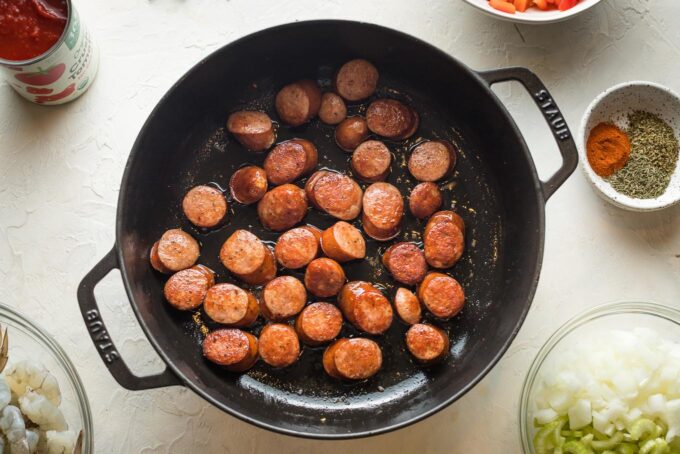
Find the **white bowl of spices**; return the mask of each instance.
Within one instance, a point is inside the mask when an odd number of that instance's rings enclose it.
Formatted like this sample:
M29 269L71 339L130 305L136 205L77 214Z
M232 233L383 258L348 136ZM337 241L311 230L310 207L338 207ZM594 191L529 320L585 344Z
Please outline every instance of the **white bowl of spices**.
M662 209L680 202L680 159L678 159L680 138L680 97L668 88L651 82L634 81L617 85L600 94L588 107L581 122L578 145L582 169L598 194L616 206L633 211L652 211Z

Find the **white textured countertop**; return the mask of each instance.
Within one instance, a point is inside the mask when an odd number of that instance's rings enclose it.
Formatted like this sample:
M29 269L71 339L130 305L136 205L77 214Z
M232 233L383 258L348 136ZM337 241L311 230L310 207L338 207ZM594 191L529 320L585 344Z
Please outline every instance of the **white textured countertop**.
M257 429L214 408L187 389L176 387L144 392L126 392L110 376L87 335L75 298L78 282L113 245L115 212L120 181L130 147L147 115L171 84L197 61L231 40L269 26L296 20L338 18L369 21L405 31L442 48L477 70L520 64L538 73L557 101L575 134L583 111L596 94L618 82L635 79L654 80L680 92L680 3L674 0L607 0L590 12L564 23L547 26L516 26L489 18L456 0L293 1L219 0L81 0L76 4L101 49L101 68L95 84L83 98L64 107L46 108L27 103L0 81L0 302L16 307L50 331L75 362L87 389L94 415L96 451L101 453L202 452L342 453L361 449L368 452L520 453L517 420L519 390L532 358L551 332L582 309L612 300L652 300L680 307L680 207L653 214L628 213L612 207L596 197L579 170L548 203L544 267L532 309L519 335L498 365L480 384L451 407L424 421L388 435L346 442L320 442L287 437ZM126 362L140 375L160 370L162 366L137 324L117 273L112 273L97 290L103 317ZM496 88L526 136L541 175L547 177L559 164L558 152L537 109L519 85L505 84Z

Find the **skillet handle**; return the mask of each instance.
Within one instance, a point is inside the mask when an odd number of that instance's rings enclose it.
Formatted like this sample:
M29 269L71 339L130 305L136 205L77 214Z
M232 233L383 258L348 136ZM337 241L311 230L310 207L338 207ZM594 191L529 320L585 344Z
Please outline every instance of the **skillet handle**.
M122 359L111 338L102 320L94 294L95 286L111 271L119 267L115 246L84 278L79 285L77 295L82 315L88 331L104 363L114 378L120 385L129 390L139 390L150 389L182 384L174 373L168 368L159 374L142 377L135 376Z
M549 92L539 78L532 72L526 68L520 67L510 67L501 69L478 72L479 76L490 86L499 82L514 80L520 82L530 94L532 98L541 111L553 134L563 159L562 165L552 177L542 182L542 186L545 200L547 201L575 170L578 163L578 154L576 146L570 131L562 114Z

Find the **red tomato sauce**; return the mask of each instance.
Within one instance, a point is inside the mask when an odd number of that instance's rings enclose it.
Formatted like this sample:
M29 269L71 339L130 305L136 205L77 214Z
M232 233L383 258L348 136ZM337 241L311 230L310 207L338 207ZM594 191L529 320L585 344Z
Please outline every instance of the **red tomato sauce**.
M0 0L0 58L8 60L19 61L30 59L38 56L48 51L60 38L67 22L68 10L66 0Z

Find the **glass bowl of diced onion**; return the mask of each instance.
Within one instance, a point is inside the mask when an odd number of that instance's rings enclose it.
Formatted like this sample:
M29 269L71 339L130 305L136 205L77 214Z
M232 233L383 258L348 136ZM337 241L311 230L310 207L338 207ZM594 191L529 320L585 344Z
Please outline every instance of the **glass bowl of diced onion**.
M520 403L520 432L524 452L535 454L566 454L570 453L601 454L680 454L680 310L655 303L637 302L620 302L602 305L587 311L570 320L550 337L534 359L523 386Z

